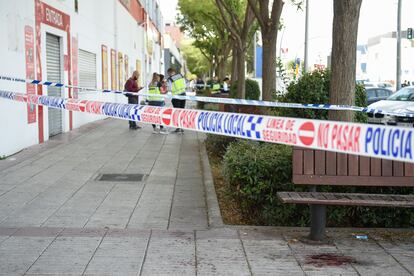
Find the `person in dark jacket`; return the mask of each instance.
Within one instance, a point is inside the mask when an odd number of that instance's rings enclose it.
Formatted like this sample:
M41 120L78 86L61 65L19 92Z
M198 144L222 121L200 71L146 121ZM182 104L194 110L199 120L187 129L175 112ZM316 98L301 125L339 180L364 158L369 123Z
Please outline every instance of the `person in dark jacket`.
M143 88L142 87L138 87L138 83L137 83L139 76L140 76L138 71L134 71L132 75L126 82L124 86L124 92L128 92L124 94L128 97L128 103L131 104L138 104L138 97L135 93L136 93ZM129 121L129 128L132 129L136 130L137 129L141 129L141 127L137 125L135 121ZM129 92L134 92L132 93L128 93Z

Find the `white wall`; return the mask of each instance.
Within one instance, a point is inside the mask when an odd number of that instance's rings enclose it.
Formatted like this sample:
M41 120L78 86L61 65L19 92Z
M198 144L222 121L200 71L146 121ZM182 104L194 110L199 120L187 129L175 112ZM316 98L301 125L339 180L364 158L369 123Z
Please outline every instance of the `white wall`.
M102 61L101 46L106 45L108 49L108 77L109 87L111 87L111 49L122 52L123 55L128 55L129 63L129 76L135 68L137 59L141 60L142 84L148 83L145 60L145 29L139 25L120 2L116 0L101 1L97 0L79 1L79 10L77 14L74 10L73 0L44 0L43 2L69 15L71 27L71 37L78 37L78 48L96 54L97 89L102 88ZM31 25L35 31L35 14L34 0L15 0L12 5L7 1L0 1L0 36L3 40L0 44L0 58L2 62L0 66L0 75L4 75L24 78L26 74L25 64L24 41L24 25ZM38 117L36 123L27 124L27 105L21 103L0 99L0 156L12 154L39 142L38 135ZM50 32L61 37L63 54L68 54L66 33L55 28L42 24L41 28L42 36L42 69L44 81L46 77L45 32ZM126 97L118 94L94 92L79 92L79 98L91 100L118 102L127 102ZM76 128L90 122L101 119L102 116L73 112L73 127ZM24 93L27 91L25 84L0 81L0 89ZM161 58L159 45L156 44L152 61L154 70L161 72ZM44 108L44 141L48 140L48 125L47 108ZM69 112L65 111L63 118L63 131L69 131ZM68 83L68 72L64 71L62 82ZM43 94L47 96L47 89L43 88ZM68 95L67 88L64 95Z
M367 74L370 81L388 81L396 79L396 38L381 38L380 43L368 47L368 53ZM414 81L414 49L411 42L406 39L402 39L401 54L401 70L402 72L401 76L402 82L405 80Z
M29 25L34 26L34 1L13 1L13 5L7 1L0 1L0 34L2 43L0 43L0 57L1 61L0 70L0 75L25 77L26 73L25 67L24 42L24 26ZM22 103L12 102L8 100L0 99L0 156L5 155L9 155L18 151L25 147L36 143L38 132L37 124L27 124L27 105ZM26 91L26 85L24 84L0 81L0 89L25 93Z
M183 61L181 60L181 56L179 51L170 35L166 34L164 36L165 43L164 46L165 49L169 49L171 54L174 55L174 56L178 62L178 63L183 64Z

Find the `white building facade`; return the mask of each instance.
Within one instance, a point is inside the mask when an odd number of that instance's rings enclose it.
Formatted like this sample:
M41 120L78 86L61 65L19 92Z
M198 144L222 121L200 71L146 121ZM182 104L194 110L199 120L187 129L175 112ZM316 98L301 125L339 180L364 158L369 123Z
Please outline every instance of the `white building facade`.
M395 84L396 76L396 62L397 42L395 32L391 32L368 40L367 74L369 81L377 82L382 81L387 81ZM401 78L402 82L405 80L414 81L414 42L405 38L407 33L403 30L402 34L401 45Z
M141 72L140 85L146 85L153 72L164 72L163 43L163 20L160 12L158 0L90 0L86 1L74 0L16 0L14 1L0 1L0 35L2 39L0 46L0 76L6 76L64 83L70 85L100 89L123 90L123 85L135 69ZM36 106L30 106L0 98L0 156L8 156L29 146L44 142L54 135L72 130L85 124L103 118L95 115L57 110ZM109 93L76 91L74 89L50 88L0 80L0 89L15 92L103 101L124 102L128 99L122 95Z
M167 70L171 67L184 74L184 60L180 51L172 38L169 34L164 34L164 59L165 71L165 75L167 75Z

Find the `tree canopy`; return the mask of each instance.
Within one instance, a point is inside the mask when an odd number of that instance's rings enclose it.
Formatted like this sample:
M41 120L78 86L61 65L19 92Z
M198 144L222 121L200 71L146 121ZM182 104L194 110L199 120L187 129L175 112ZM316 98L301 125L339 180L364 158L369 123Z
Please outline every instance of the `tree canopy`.
M225 28L223 28L222 23L218 17L218 10L213 0L200 1L196 0L179 0L178 4L181 14L178 18L178 22L183 30L186 31L193 40L193 45L198 48L204 57L213 65L211 69L215 70L217 74L221 75L226 72L221 72L226 67L226 63L231 51L231 44L229 34Z
M190 72L197 75L198 76L202 76L211 70L211 64L207 59L202 53L200 49L194 46L194 41L190 39L187 39L181 42L181 50L186 60L187 66Z

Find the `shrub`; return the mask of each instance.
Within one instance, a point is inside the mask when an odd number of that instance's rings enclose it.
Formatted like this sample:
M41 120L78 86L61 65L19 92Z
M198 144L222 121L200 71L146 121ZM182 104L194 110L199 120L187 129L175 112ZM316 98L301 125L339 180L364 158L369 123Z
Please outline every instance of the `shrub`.
M259 100L260 96L260 88L258 83L257 82L257 81L249 79L246 79L245 83L246 87L246 99L251 100ZM233 98L237 98L237 82L235 82L231 87L230 92L230 96Z
M214 157L219 158L221 159L225 153L228 147L232 142L236 141L236 138L232 137L219 135L211 134L207 134L207 137L205 141L206 148L209 153Z
M239 200L243 213L256 223L271 225L305 225L308 220L308 213L303 206L289 205L281 204L277 198L276 193L279 191L291 191L295 188L291 182L292 175L291 160L292 150L289 146L240 140L238 142L230 144L223 159L223 175L226 180L230 193Z
M303 191L308 188L292 184L291 180L292 164L292 148L288 146L242 140L230 143L224 156L222 164L223 174L228 186L228 191L239 201L243 214L255 223L265 225L308 226L310 211L308 205L283 204L278 200L276 195L278 191ZM352 207L336 206L329 206L327 213L327 226L386 227L414 227L414 212L409 208ZM345 187L324 186L319 189L326 192L332 191L341 192L410 194L414 192L412 188Z
M329 103L330 71L328 70L319 70L304 74L297 82L292 83L288 86L286 94L277 96L276 99L281 102L294 103L300 103L307 104L311 103L318 104L324 104ZM276 109L276 114L282 116L319 119L327 119L329 113L325 110L307 109L295 109L284 108L280 109ZM355 92L355 104L362 107L366 107L366 95L363 86L357 84ZM355 121L360 122L366 122L367 119L366 115L360 112L355 112Z
M199 96L208 96L210 95L210 91L207 87L207 89L203 89L197 90L196 95ZM205 102L197 101L197 109L204 109L205 105Z

